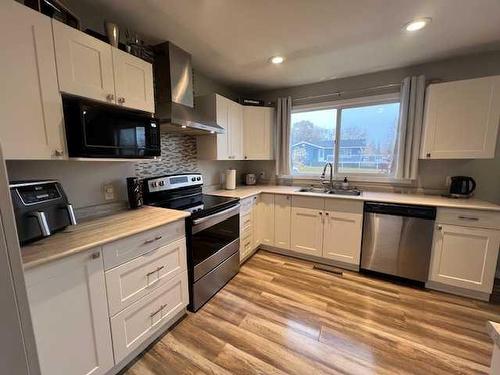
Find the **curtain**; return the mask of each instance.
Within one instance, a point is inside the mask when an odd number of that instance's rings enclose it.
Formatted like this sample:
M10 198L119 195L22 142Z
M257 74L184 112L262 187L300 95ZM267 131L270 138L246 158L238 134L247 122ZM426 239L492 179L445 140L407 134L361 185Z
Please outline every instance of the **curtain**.
M291 126L292 97L277 98L276 123L276 175L290 175L290 148Z
M399 130L398 151L398 158L396 174L396 178L415 180L417 177L419 156L423 122L424 101L425 91L425 75L406 77L402 82L400 98Z

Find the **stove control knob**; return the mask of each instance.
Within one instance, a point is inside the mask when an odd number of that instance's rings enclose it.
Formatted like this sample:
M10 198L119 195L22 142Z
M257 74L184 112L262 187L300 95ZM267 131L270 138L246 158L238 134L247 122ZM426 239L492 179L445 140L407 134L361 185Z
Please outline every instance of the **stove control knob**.
M195 177L191 177L193 178L191 179L193 182L197 180L196 179Z
M164 186L164 184L165 184L163 180L159 182L159 186Z
M197 177L196 180L199 181L201 180L201 177Z
M151 186L154 187L158 186L157 185L157 183L155 182L151 182Z

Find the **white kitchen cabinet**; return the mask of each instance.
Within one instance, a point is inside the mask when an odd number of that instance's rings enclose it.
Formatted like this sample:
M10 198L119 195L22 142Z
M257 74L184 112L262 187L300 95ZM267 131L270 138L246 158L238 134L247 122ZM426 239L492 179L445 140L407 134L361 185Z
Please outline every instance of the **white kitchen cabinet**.
M274 195L272 194L263 193L260 198L258 211L259 223L258 222L261 243L265 245L274 246L275 240L275 232L274 209Z
M222 96L217 94L210 95L196 98L198 107L201 113L204 113L208 118L212 118L221 126L225 129L225 133L221 134L197 136L197 154L199 159L212 160L243 160L243 110L241 105Z
M500 230L471 227L437 223L434 235L429 280L442 284L490 294L492 291L500 242Z
M426 92L426 99L423 138L421 150L421 158L430 159L469 159L494 158L500 115L500 76L480 78L433 84L429 85Z
M363 203L354 201L328 199L325 203L325 218L323 236L323 257L329 259L358 266L360 263L360 255L363 217Z
M66 152L63 119L62 103L57 84L57 78L51 22L50 18L14 1L3 1L0 5L0 42L1 46L0 63L2 70L2 81L0 93L0 111L2 119L0 130L0 141L5 159L54 159L66 157Z
M320 257L322 255L323 239L324 202L323 198L303 197L294 196L292 199L291 218L291 243L290 250L297 252Z
M102 258L100 249L95 249L25 271L27 291L42 375L95 375L104 374L114 366L106 294L106 290Z
M108 44L80 31L53 19L53 29L59 86L61 92L110 103L115 103L115 86L113 70L112 53L111 46Z
M274 123L275 112L274 108L265 107L243 106L243 124L244 132L243 136L244 142L244 159L253 160L272 160L274 157L273 141Z
M256 212L254 202L256 197L248 197L240 201L241 206L240 211L240 261L244 261L252 252L254 249L254 238L256 230L255 231Z
M255 196L251 197L252 201L253 226L253 249L257 248L261 245L262 241L262 236L260 226L261 215L260 212L261 205L260 204L261 198L260 194Z
M155 109L153 79L153 71L152 64L111 46L112 52L116 98L116 103L125 107L141 110L153 113Z
M274 212L275 234L274 246L279 248L286 249L290 249L290 240L291 232L290 234L291 224L291 195L280 195L278 194L274 196Z
M165 284L157 288L145 297L136 302L111 318L111 323L114 353L116 364L121 361L130 353L173 318L184 310L189 301L188 287L187 282L187 273L186 271L172 278Z

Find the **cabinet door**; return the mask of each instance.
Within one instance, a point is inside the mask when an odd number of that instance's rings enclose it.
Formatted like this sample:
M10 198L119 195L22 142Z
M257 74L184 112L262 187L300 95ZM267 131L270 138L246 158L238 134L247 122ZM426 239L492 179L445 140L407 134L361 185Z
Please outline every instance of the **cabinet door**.
M363 203L337 200L327 200L325 205L326 209L325 214L325 222L323 238L323 257L341 262L359 266L360 262L361 237L362 233L363 209Z
M243 111L241 105L233 101L229 101L229 127L230 131L229 136L229 158L233 160L243 160Z
M116 48L112 48L114 74L116 94L116 102L120 105L127 107L153 113L155 110L153 82L152 64L141 59L119 50Z
M55 20L53 20L53 28L59 87L62 92L100 101L115 103L115 91L111 47L110 45L69 26Z
M2 121L0 128L0 139L2 143L3 153L6 159L42 159L59 158L65 154L65 146L61 97L57 85L57 79L51 23L49 18L14 1L3 1L0 6L0 40L1 44L0 63L2 74L0 97L0 110Z
M424 126L424 134L421 157L431 159L461 159L494 158L500 114L500 76L482 78L435 84L429 86L426 93L426 104Z
M261 215L261 207L260 203L261 197L260 195L255 195L257 196L252 197L252 206L251 206L253 221L253 249L257 248L261 245L262 241L262 231L260 227Z
M275 238L275 246L279 248L290 249L290 238L291 216L291 196L287 195L280 195L276 194L274 198L274 206Z
M493 285L500 242L500 232L496 230L477 228L473 228L442 224L438 226L434 233L430 272L430 280L444 284L487 293L491 293Z
M113 367L113 359L109 319L108 314L103 264L100 250L96 249L66 258L62 260L28 270L25 275L27 290L41 370L42 374L53 375L94 375L103 374Z
M275 242L274 201L274 194L261 194L260 198L259 207L259 228L261 243L267 245L274 246Z
M243 106L244 150L244 158L251 160L273 160L273 145L274 115L275 117L274 109L275 108Z
M230 101L227 99L219 95L216 95L216 114L217 124L223 127L226 131L225 133L216 135L216 160L228 160L230 156L230 143L231 130L229 126L229 111Z
M323 218L324 200L319 198L299 197L292 197L291 222L291 244L290 249L297 252L310 255L318 256L322 256L323 228Z

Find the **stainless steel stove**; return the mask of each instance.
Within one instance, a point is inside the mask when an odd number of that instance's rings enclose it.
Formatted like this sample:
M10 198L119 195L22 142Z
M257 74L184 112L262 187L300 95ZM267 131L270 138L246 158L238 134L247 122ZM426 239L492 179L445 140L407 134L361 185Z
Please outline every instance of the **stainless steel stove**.
M144 203L152 206L189 211L191 215L186 221L187 254L190 297L189 309L196 312L229 281L239 270L239 199L210 195L202 193L203 179L202 175L198 173L181 174L161 176L144 179L143 183Z

